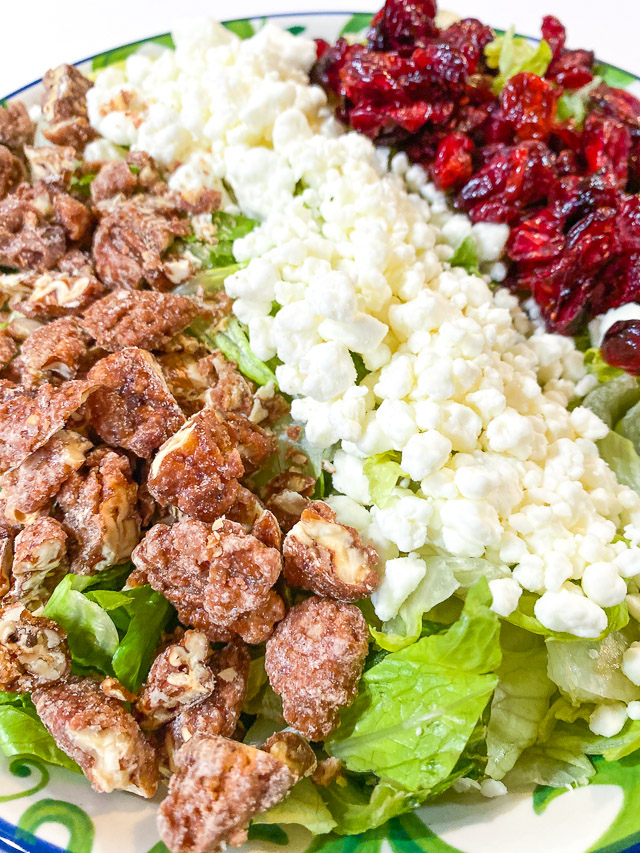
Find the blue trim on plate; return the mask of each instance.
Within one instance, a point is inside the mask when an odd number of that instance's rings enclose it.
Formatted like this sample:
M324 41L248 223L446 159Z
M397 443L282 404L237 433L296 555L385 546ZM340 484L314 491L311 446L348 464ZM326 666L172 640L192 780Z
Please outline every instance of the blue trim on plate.
M25 833L0 817L0 853L67 853L62 848L29 833ZM640 843L637 833L606 848L602 848L595 853L640 853ZM271 14L266 17L270 19L293 17L347 16L361 13L347 10L326 10L319 12L290 12ZM39 84L43 78L39 78L5 96L6 100L11 99ZM117 47L128 47L135 44L141 44L169 34L163 33L126 43ZM105 50L72 63L78 65L91 61L97 56L101 56ZM640 76L636 75L610 63L605 64L623 73L629 73L640 82ZM260 15L231 20L238 21L250 21L258 19ZM621 846L628 842L632 842L630 847ZM539 42L540 38L526 37Z

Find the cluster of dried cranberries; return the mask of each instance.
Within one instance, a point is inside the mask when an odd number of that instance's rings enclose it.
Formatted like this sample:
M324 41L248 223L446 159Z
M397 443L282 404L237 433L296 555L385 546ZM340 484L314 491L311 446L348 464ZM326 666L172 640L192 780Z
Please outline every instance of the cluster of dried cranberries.
M640 200L633 195L640 189L640 100L597 79L592 51L565 49L565 29L555 17L547 16L541 26L548 56L540 75L525 69L501 81L496 62L488 63L486 48L496 39L493 30L474 19L461 20L442 30L435 25L436 0L389 0L373 20L365 44L350 44L342 38L332 47L320 41L312 78L328 92L340 119L379 144L406 151L411 160L427 167L437 187L452 194L453 204L476 221L508 223L512 229L507 249L510 262L509 287L535 297L550 329L573 335L591 318L605 310L640 298ZM566 109L572 98L582 104L582 111Z

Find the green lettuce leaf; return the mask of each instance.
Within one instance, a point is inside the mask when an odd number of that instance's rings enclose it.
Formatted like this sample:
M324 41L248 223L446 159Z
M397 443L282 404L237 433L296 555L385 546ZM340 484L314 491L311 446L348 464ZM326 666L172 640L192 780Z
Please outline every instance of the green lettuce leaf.
M585 366L588 372L596 377L601 384L624 374L624 371L608 364L602 357L600 348L596 347L591 347L585 352L584 359ZM569 93L565 93L565 97L569 97Z
M630 440L633 444L636 452L640 452L640 403L637 403L629 409L623 417L617 423L615 429L617 433Z
M591 97L591 93L602 83L602 79L596 76L593 80L578 90L565 90L557 104L557 119L561 122L572 120L578 129L582 129L586 117L589 109Z
M334 781L326 788L321 790L321 795L336 825L335 829L337 833L350 835L363 833L370 829L380 826L395 816L419 806L423 800L411 792L389 781L381 781L374 785L368 784L357 777L341 778L341 785Z
M281 802L274 806L266 812L257 816L253 820L253 824L298 824L304 826L315 835L331 832L337 825L329 809L325 804L316 787L310 779L303 779L295 785L287 797Z
M501 629L503 656L502 662L497 672L498 682L492 702L486 740L488 754L487 775L500 780L512 768L523 751L537 742L540 725L549 707L550 699L556 688L547 675L547 656L543 640L512 627L505 622Z
M369 482L369 493L374 504L380 508L384 508L390 499L399 479L407 476L399 464L401 453L394 451L368 457L364 462L363 471Z
M159 645L162 634L174 611L168 601L159 593L146 585L126 591L129 601L125 608L130 619L129 625L112 657L112 666L114 674L127 689L136 692L144 681L149 671L155 651Z
M498 75L495 79L493 85L494 92L498 94L510 78L522 72L528 72L541 76L545 74L551 62L553 54L550 46L545 40L541 40L537 45L531 43L525 38L515 36L515 31L513 27L485 47L485 55L488 66L499 71Z
M471 236L465 238L455 251L450 261L451 267L462 267L469 273L478 273L479 269L479 265L476 244Z
M226 279L231 275L246 267L248 264L245 262L241 263L234 263L227 266L201 270L193 277L183 284L175 288L174 292L180 295L192 296L201 290L205 293L214 293L223 290ZM192 329L196 331L200 327L195 320Z
M640 688L636 687L621 671L622 656L630 644L622 632L615 631L611 633L600 641L579 640L575 642L564 642L548 638L546 644L548 652L548 675L573 704L585 702L601 702L607 700L615 700L627 703L640 698Z
M92 584L93 578L84 576L69 574L58 584L43 611L44 616L53 620L63 627L67 634L68 645L74 662L85 668L97 670L104 673L110 672L112 658L118 646L119 636L114 622L101 606L81 593Z
M640 458L631 440L611 430L607 436L597 442L598 450L601 457L609 466L615 474L618 482L631 488L640 494Z
M387 655L382 661L365 672L360 683L359 694L352 706L343 712L340 726L325 745L328 752L342 760L349 770L362 773L371 772L410 791L427 793L451 773L493 692L498 680L493 673L500 664L499 621L488 605L491 600L487 582L483 579L469 591L460 619L446 632L423 638L407 648Z
M558 788L585 785L595 773L593 765L584 752L584 742L576 733L572 725L561 724L552 733L548 740L534 745L525 750L513 769L503 778L507 787L529 786L536 784Z
M0 749L8 757L20 755L28 755L80 773L77 764L58 748L53 739L40 720L28 694L13 694L1 692L0 697Z
M630 408L640 401L640 384L637 378L625 373L600 384L585 396L582 405L590 409L597 415L612 429L623 417Z
M257 358L251 349L248 339L240 323L234 318L230 318L222 330L211 332L210 330L196 335L206 345L214 349L218 349L230 360L236 363L240 372L247 377L262 386L266 385L271 382L277 387L277 383L275 375L269 366L264 362Z

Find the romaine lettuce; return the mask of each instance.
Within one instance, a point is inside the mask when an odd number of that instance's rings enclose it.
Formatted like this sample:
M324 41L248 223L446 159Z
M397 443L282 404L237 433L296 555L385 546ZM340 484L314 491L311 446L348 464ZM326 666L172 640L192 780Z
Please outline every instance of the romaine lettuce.
M363 471L369 482L369 493L374 504L380 508L384 508L390 499L399 479L407 476L399 464L401 454L395 451L388 452L369 457L364 462Z
M515 31L513 27L501 36L497 36L494 40L485 47L485 55L488 66L498 70L499 74L495 79L493 85L494 92L498 94L510 78L521 72L529 72L542 77L547 70L553 57L551 48L545 40L541 40L537 46L525 38L515 36Z
M30 699L27 695L0 693L0 750L8 757L19 755L33 756L46 762L79 772L77 764L58 748L53 739L40 720Z

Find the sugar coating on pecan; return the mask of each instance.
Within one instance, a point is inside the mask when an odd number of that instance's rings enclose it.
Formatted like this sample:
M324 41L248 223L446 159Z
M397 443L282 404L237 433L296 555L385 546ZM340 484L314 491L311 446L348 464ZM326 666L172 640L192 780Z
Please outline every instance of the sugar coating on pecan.
M22 161L5 146L0 144L0 199L4 198L24 180L26 176L26 171Z
M8 692L19 693L31 692L36 688L66 678L70 669L70 657L66 642L66 634L60 626L49 619L31 614L21 603L8 604L0 610L0 690Z
M209 735L220 735L224 737L232 737L236 729L246 694L251 658L247 647L241 640L235 640L213 654L210 663L211 670L215 673L215 687L208 697L183 709L168 727L166 735L166 744L171 763L181 746L198 733Z
M270 635L274 622L283 617L284 608L281 599L271 588L280 574L281 558L277 551L264 545L233 522L222 519L210 524L190 519L179 523L170 528L165 525L155 525L132 554L132 560L153 588L165 595L176 608L181 622L205 633L212 641L229 640L237 636L252 644L262 642Z
M149 799L156 793L158 780L157 760L154 749L141 730L135 720L118 699L107 695L101 688L100 681L75 677L63 682L35 690L32 696L38 715L60 748L78 764L96 791L108 793L114 790L125 790Z
M221 352L216 350L199 362L198 367L206 378L208 387L203 396L203 400L206 406L226 412L235 412L248 416L253 408L253 389L249 383L238 370L236 364L225 357Z
M19 467L4 474L0 479L4 504L5 520L13 524L27 524L33 514L49 506L66 480L85 463L85 455L91 448L91 442L79 434L68 430L60 430L48 442L25 459Z
M49 319L82 313L93 302L105 293L105 288L93 274L90 267L80 267L75 271L62 268L65 260L63 257L58 271L48 271L32 277L29 291L25 299L12 307L29 317L39 317ZM81 255L75 252L70 254Z
M246 532L250 533L264 544L280 551L282 544L282 533L276 517L271 511L267 510L257 496L241 485L238 493L236 502L225 514L228 519L242 525Z
M146 350L160 350L177 334L186 328L198 314L198 308L191 299L175 294L154 293L147 291L137 291L117 290L92 305L84 315L82 321L84 328L89 331L99 346L112 353L129 347L139 347Z
M287 766L272 755L249 746L218 736L199 735L193 737L176 755L178 768L169 785L169 794L160 806L158 824L161 838L173 853L216 853L228 845L238 846L246 840L248 823L257 814L267 810L285 797L295 782L295 778Z
M131 196L137 187L136 177L131 170L128 163L122 160L117 160L104 163L91 183L91 200L96 203L112 198L117 195Z
M43 131L46 138L55 144L70 145L81 150L86 143L97 135L88 120L86 94L93 84L73 66L65 64L47 71L43 78L43 85L46 91L42 104L43 115L50 124Z
M15 342L9 333L4 328L0 332L0 370L2 370L8 366L18 353L18 348Z
M215 677L208 663L211 653L210 644L206 635L200 632L188 630L180 641L170 645L155 658L136 705L136 710L140 716L142 728L149 731L158 728L179 714L182 708L205 698L213 691L215 684Z
M337 522L335 514L327 504L315 500L305 508L298 523L291 529L285 538L283 548L285 578L290 585L344 601L355 601L371 594L378 584L378 577L373 567L378 563L378 557L374 548L365 546L356 530Z
M282 697L284 719L298 732L312 740L324 740L339 724L339 710L354 701L368 649L368 628L362 613L353 605L313 596L291 609L284 620L276 628L266 647L265 666L271 686Z
M184 219L172 199L159 196L138 195L119 204L102 219L94 235L93 256L99 278L110 288L138 289L145 281L153 290L170 290L174 285L167 271L164 257L176 237L189 235L190 224Z
M74 536L70 545L71 571L78 574L92 574L128 559L139 539L140 531L140 521L137 509L137 485L133 480L129 461L123 454L101 448L91 453L87 458L87 467L72 474L59 492L57 502L62 522Z
M77 319L73 317L63 317L45 325L31 333L22 345L18 363L22 376L23 382L27 387L49 381L58 383L75 378L81 364L87 353L88 337L81 327Z
M0 106L0 142L15 153L21 152L24 146L33 142L36 126L31 120L24 104L19 101L13 101L5 106Z
M263 749L286 764L296 778L298 780L313 774L317 766L317 762L315 754L307 741L297 733L290 731L284 731L273 734L264 744Z
M308 505L316 485L316 479L310 475L294 470L288 470L270 480L262 493L267 507L276 517L283 531L288 532L300 519L302 513Z
M148 486L151 493L161 505L172 504L188 515L203 521L212 521L220 517L235 503L239 489L238 478L245 472L237 445L237 433L219 413L213 410L205 409L189 419L183 427L160 448L151 465Z
M275 439L272 434L250 420L242 414L232 411L225 413L225 419L235 432L240 455L246 474L252 473L258 470L269 457L275 453L277 448Z
M16 190L0 202L0 264L21 269L44 271L55 267L63 257L67 248L66 233L62 224L54 220L54 209L49 191L43 183L35 185L21 184Z
M92 232L94 223L93 215L81 201L64 192L58 191L53 192L52 202L56 219L60 222L69 240L77 243L82 242L86 244Z
M89 380L79 380L66 382L58 388L46 383L35 390L23 388L5 380L0 380L0 472L4 472L21 464L31 454L47 443L52 436L63 428L69 417L81 407L98 386L96 382Z
M13 537L11 532L7 529L0 526L0 600L4 598L10 587L11 568L13 560Z
M175 400L170 393L157 362L151 354L140 348L128 348L112 354L98 361L89 372L87 378L100 386L90 402L91 423L102 439L110 445L125 448L146 459L183 425L185 419Z
M42 604L47 601L58 582L67 570L67 535L61 524L53 518L43 517L32 522L17 535L14 544L14 556L11 574L11 586L4 602L21 602L33 610L35 605Z
M33 181L40 181L67 186L76 167L76 153L75 148L68 146L46 145L37 147L31 146L25 146L24 150L25 156L29 164Z

